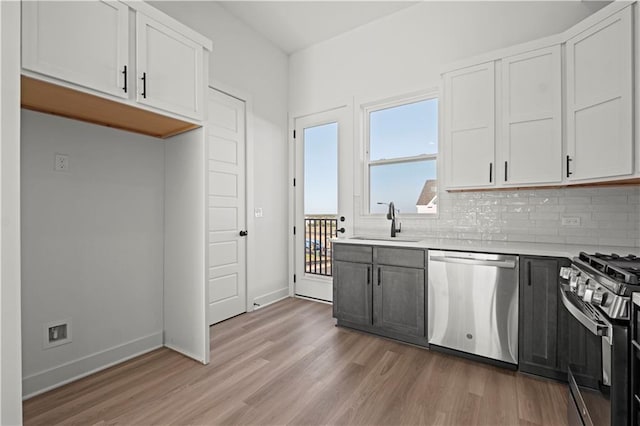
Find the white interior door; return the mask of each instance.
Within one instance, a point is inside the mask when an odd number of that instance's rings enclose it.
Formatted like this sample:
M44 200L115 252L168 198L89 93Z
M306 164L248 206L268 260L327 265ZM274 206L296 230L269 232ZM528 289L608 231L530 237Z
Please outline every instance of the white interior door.
M207 140L208 146L208 195L209 217L208 232L209 253L208 266L209 305L208 310L209 324L213 324L242 313L246 312L246 239L247 241L245 194L245 105L243 101L213 89L208 90L208 100Z
M331 238L342 237L351 233L351 203L348 199L350 191L344 189L346 185L352 184L353 177L352 172L353 168L352 153L343 141L347 139L346 115L349 109L345 107L295 119L295 176L296 182L295 195L295 268L294 291L296 295L328 301L332 301L332 268L331 255L332 251Z

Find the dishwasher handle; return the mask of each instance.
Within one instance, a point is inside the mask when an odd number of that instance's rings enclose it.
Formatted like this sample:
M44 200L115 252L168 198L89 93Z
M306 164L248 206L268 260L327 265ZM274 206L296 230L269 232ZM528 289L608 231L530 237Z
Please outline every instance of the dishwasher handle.
M430 256L429 259L431 261L447 263L453 263L470 265L474 265L513 269L516 267L516 260L490 260L476 259L464 257L450 256Z

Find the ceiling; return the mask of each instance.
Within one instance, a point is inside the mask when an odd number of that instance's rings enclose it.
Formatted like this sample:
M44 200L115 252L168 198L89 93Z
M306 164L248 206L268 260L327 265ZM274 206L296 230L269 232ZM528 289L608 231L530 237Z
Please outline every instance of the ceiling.
M413 1L395 0L397 1L223 1L217 2L226 10L270 41L286 53L290 54L314 44L334 37L338 35L417 3Z

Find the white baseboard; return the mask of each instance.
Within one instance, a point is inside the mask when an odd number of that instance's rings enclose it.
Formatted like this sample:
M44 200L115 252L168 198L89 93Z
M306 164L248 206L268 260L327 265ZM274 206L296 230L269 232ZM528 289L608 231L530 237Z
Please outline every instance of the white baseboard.
M309 297L304 296L300 295L294 295L294 298L297 298L310 301L324 304L333 305L333 302L330 302L325 300Z
M22 381L23 395L24 400L74 381L130 359L159 348L163 346L163 337L162 332L158 332L81 358L41 372L24 377Z
M169 344L165 343L164 345L165 347L174 351L195 361L203 364L206 365L206 364L202 358L194 354Z
M256 310L277 302L281 300L285 299L289 297L289 286L277 290L258 297L254 298L254 303L260 306L254 306L254 310Z

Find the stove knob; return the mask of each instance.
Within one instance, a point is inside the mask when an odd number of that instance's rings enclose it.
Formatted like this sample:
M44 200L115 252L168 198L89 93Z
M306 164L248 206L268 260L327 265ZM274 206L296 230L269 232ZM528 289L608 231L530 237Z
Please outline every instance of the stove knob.
M579 277L578 274L576 274L572 273L569 280L569 285L574 292L575 292L578 286Z
M594 291L591 302L592 303L597 306L601 306L605 304L606 298L606 294L603 290L599 289Z
M591 303L593 299L594 290L587 287L586 287L584 291L582 296L584 301L587 303Z
M561 267L560 270L560 277L563 279L567 280L571 277L572 269L573 268L567 267Z
M583 299L585 295L585 291L587 290L587 282L588 280L583 277L579 277L577 280L577 285L576 292L579 297L583 297Z

